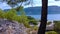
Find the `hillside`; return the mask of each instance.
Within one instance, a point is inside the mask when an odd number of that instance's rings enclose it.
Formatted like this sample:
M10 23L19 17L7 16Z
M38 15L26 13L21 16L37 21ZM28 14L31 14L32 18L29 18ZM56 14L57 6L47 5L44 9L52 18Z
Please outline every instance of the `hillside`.
M28 15L40 15L41 13L41 7L27 7L29 8L24 8L24 10L27 16ZM48 14L60 14L60 7L56 6L49 6L48 9ZM8 9L3 10L6 11L10 9ZM18 14L19 14L19 13L18 12Z

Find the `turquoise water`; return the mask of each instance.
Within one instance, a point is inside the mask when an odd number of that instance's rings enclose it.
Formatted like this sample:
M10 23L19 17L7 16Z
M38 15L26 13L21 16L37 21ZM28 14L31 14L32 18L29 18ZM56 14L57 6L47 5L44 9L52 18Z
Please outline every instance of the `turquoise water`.
M60 20L60 14L48 14L48 15L47 19L50 20ZM41 19L41 15L28 15L34 17L36 19Z

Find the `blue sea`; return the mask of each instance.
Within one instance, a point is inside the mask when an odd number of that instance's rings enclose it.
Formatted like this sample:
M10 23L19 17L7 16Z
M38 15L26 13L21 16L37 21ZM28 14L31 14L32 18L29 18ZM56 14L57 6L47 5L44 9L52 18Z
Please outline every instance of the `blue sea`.
M48 12L47 19L50 20L60 20L60 7L56 6L48 6ZM27 8L25 9L26 13L27 14L35 18L36 19L41 20L41 7L29 7L31 8Z
M47 17L48 20L60 20L60 14L48 14ZM41 19L41 15L28 15L34 17L35 19L40 20Z
M49 16L47 17L48 20L60 20L60 7L57 6L48 6L48 15L47 16ZM24 8L24 11L25 11L26 15L34 17L35 19L37 19L37 20L41 20L41 7L28 7L28 8ZM18 15L20 15L20 12L17 12ZM4 10L4 11L7 11L7 10ZM8 9L8 10L10 10Z

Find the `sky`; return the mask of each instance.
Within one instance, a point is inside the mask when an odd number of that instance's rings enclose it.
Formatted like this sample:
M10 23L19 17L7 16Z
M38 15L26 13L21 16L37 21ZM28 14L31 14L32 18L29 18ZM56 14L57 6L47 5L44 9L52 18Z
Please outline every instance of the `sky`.
M60 6L60 0L54 1L56 0L48 0L48 6ZM42 6L42 0L33 0L33 8L34 7L38 6ZM0 1L0 9L10 9L11 7L4 2L2 4ZM31 3L30 5L23 6L25 7L23 8L32 7Z

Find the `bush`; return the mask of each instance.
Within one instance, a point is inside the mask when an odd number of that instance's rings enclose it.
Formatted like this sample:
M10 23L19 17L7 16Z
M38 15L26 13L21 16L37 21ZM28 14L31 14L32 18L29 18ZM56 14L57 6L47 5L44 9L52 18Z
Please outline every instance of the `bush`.
M55 25L54 26L55 31L60 30L60 21L54 21Z
M3 17L9 20L13 20L13 18L17 15L15 10L13 9L10 10L4 13L6 14L4 16L6 17Z
M36 19L30 16L27 16L28 20L29 20L29 24L32 24L37 25L38 24Z
M57 34L57 32L53 31L48 31L50 32L46 32L46 34Z
M0 18L4 18L4 14L3 10L0 9Z
M27 16L22 15L21 17L21 21L26 27L30 27L29 22L28 24L29 20L28 21Z
M38 27L36 26L35 25L33 29L35 30L38 30Z

